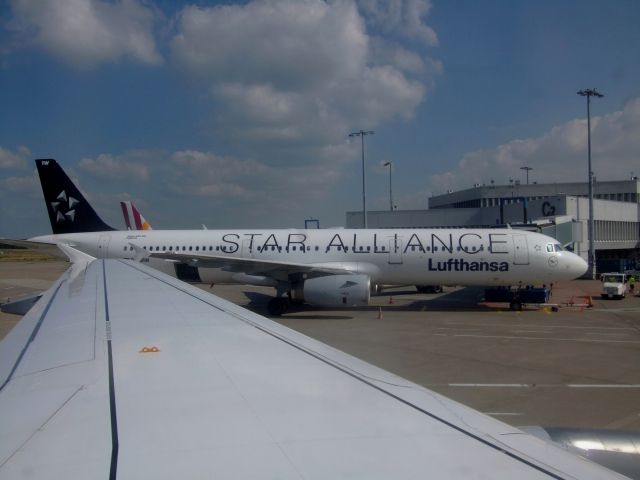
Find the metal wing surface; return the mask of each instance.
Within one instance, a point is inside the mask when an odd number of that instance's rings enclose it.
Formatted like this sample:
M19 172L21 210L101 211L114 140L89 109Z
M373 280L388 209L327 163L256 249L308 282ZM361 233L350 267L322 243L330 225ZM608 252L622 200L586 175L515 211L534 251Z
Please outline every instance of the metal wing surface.
M438 479L453 478L496 479L583 479L622 478L614 473L441 396L180 281L133 261L97 260L64 274L0 344L0 479L30 478L277 479Z

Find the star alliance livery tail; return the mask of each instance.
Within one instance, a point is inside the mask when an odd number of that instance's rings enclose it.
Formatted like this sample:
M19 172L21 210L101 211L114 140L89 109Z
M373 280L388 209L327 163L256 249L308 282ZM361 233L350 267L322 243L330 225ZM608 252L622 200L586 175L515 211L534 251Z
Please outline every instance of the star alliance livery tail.
M120 203L124 219L128 230L152 230L150 223L146 220L133 203L129 201L121 201Z
M116 230L104 223L78 189L56 161L52 159L37 159L36 164L52 229L54 234L106 231Z

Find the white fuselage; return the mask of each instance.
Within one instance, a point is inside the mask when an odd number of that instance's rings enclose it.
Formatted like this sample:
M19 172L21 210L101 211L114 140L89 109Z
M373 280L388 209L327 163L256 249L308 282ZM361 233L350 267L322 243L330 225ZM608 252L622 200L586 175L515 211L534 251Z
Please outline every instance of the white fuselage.
M541 234L513 229L356 229L280 230L177 230L117 231L52 235L36 237L30 240L51 243L67 243L88 254L100 258L135 258L135 253L131 246L135 245L149 252L169 252L202 256L212 255L342 268L350 272L368 275L375 284L457 285L498 285L543 284L580 277L587 269L585 260L570 252L559 251L556 240ZM200 279L206 283L252 283L241 275L218 268L199 268ZM151 265L167 272L172 272L174 262L157 259Z

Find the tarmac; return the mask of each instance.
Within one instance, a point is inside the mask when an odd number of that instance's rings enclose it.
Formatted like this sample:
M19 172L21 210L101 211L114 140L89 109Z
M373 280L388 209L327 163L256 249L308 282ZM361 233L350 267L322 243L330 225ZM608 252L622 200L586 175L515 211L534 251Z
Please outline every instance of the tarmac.
M561 305L556 313L551 307L526 306L522 311L510 311L505 304L482 304L482 288L446 287L442 294L418 294L412 286L389 289L371 299L371 306L354 309L326 309L296 308L275 321L513 425L528 425L597 428L640 431L640 297L630 296L621 300L604 300L599 297L600 281L578 280L554 285L550 303ZM0 262L0 302L45 290L67 267L65 261L43 262ZM274 289L238 285L201 285L204 289L266 316L266 305ZM0 339L20 320L18 316L0 313ZM588 308L586 298L591 297L593 306Z

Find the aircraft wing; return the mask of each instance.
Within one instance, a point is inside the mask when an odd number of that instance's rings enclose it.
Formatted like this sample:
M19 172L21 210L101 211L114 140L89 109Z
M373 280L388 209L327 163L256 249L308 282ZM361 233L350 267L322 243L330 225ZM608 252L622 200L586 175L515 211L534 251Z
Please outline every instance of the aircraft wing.
M0 244L4 244L12 246L31 250L58 258L64 259L66 260L67 258L54 243L47 243L35 241L3 238L0 238Z
M366 478L583 479L624 478L606 469L226 301L133 261L80 258L46 293L0 344L0 478L146 478L321 479Z
M290 274L306 274L308 278L330 275L354 273L346 267L335 264L305 264L301 263L250 258L240 258L231 256L195 254L189 253L149 252L151 257L183 262L194 266L206 268L220 268L230 272L239 272L257 276L265 276L281 280L287 280Z

